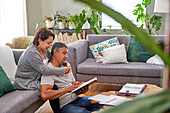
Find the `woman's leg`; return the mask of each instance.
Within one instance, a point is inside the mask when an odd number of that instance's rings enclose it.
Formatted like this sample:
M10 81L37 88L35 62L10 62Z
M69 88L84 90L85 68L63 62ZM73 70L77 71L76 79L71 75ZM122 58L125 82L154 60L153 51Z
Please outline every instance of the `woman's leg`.
M61 113L60 105L59 100L59 98L53 100L49 100L50 104L51 107L54 113ZM51 89L55 90L58 90L58 87L54 84L53 88Z

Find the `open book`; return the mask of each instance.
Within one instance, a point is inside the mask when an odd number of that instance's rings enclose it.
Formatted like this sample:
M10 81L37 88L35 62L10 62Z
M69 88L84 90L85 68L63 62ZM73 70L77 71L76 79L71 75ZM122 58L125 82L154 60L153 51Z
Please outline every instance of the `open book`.
M94 78L82 84L77 88L72 91L71 93L77 93L75 92L82 88L90 84L91 83L95 82L96 80L97 82L97 77Z
M138 84L126 83L122 88L117 94L117 95L121 95L128 96L126 95L133 96L137 96L138 95L145 89L146 85L144 84Z

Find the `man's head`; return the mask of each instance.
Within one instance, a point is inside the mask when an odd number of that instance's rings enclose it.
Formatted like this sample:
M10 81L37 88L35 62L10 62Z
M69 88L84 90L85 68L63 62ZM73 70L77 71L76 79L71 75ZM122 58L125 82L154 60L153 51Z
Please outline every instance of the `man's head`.
M51 58L49 59L52 59L56 61L59 65L63 65L68 57L68 48L65 44L60 42L57 42L53 44L51 51Z

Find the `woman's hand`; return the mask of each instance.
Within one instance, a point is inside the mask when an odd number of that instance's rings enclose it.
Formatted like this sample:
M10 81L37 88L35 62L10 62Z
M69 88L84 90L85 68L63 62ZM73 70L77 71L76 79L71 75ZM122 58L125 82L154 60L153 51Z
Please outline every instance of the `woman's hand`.
M65 74L67 74L71 72L71 67L69 63L67 61L66 67L64 67L65 69Z
M64 67L65 69L65 74L67 74L71 72L71 67Z

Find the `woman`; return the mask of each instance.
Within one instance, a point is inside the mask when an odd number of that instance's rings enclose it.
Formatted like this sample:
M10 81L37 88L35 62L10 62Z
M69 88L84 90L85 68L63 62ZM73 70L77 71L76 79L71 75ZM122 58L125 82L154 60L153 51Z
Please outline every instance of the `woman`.
M44 61L46 62L50 56L48 49L51 47L51 43L52 44L55 37L55 36L52 32L45 28L40 28L36 33L33 41L21 56L19 60L17 70L16 72L14 84L17 89L22 89L37 90L40 96L41 92L40 91L40 83L41 75L50 75L55 74L53 75L60 76L65 74L63 73L67 73L70 71L70 67L58 68L51 68L47 67L44 63ZM56 87L55 89L57 89Z

